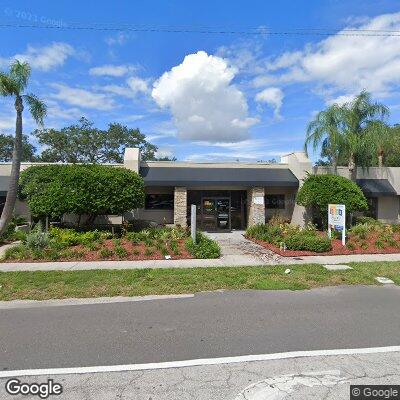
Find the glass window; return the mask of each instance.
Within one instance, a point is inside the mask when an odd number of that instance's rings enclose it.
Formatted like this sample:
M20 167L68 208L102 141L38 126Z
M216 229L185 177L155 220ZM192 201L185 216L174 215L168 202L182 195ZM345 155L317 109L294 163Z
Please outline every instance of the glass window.
M285 209L285 195L281 194L267 194L269 195L265 195L265 207L268 209Z
M170 193L172 194L146 194L145 201L145 209L152 210L173 210L174 208L174 194Z

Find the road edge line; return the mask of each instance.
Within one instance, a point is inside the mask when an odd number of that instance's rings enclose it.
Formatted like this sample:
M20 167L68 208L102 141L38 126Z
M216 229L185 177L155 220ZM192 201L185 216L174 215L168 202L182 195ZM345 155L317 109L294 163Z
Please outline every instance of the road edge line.
M400 352L400 346L389 346L385 347L324 350L298 351L268 354L239 356L215 358L174 361L153 363L101 366L40 369L33 369L6 371L0 371L0 378L30 376L79 374L96 373L126 372L178 368L200 366L210 365L229 364L245 362L268 361L293 358L325 356L350 355L370 354Z

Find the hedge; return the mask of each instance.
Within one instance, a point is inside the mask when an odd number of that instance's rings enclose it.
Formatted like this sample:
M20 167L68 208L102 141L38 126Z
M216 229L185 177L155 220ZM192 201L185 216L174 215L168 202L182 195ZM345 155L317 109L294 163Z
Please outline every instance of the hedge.
M86 214L91 216L92 221L96 215L114 214L118 215L136 208L144 207L144 181L138 174L125 168L100 165L45 165L30 167L21 173L19 195L20 199L26 199L32 215L39 218L47 216L54 217L60 217L64 214L68 213L80 215Z

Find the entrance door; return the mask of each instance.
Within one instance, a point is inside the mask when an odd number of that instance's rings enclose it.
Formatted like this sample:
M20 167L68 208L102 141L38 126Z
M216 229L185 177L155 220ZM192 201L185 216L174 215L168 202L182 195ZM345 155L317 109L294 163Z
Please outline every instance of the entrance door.
M217 197L213 198L202 198L202 217L201 219L202 229L208 231L230 231L231 227L230 208L230 198L224 198Z

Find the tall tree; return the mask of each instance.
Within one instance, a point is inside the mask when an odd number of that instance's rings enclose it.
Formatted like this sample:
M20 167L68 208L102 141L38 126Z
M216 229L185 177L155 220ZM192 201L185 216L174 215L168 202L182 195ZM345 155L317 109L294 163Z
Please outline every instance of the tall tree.
M142 159L147 160L155 159L156 146L146 141L145 136L141 133L139 129L132 129L117 123L110 123L107 130L102 130L94 127L93 123L85 118L81 118L78 123L58 130L54 129L45 129L37 130L33 133L37 138L39 143L47 148L41 154L41 160L47 162L88 163L122 163L125 147L139 147L141 150Z
M0 219L0 235L4 232L13 214L14 209L17 196L18 184L22 154L23 115L24 103L28 106L30 113L33 118L39 125L43 125L43 121L46 114L46 105L33 94L28 94L24 93L27 87L31 73L31 69L28 63L16 60L10 64L9 72L0 72L0 95L5 97L9 96L13 98L16 112L16 125L10 180L5 204Z
M13 150L14 146L14 138L12 135L0 134L0 162L10 162L12 159ZM36 147L30 143L29 139L27 135L22 135L22 149L21 162L32 162L36 160L36 156L35 155L36 151Z
M331 162L336 175L337 169L338 161L343 139L341 130L342 112L341 108L336 103L325 110L319 112L314 119L308 124L304 148L305 147L306 154L310 145L311 145L314 151L321 145L322 150L322 156L328 158Z
M342 106L343 120L343 132L344 138L342 150L345 152L348 162L348 166L350 173L354 176L355 166L369 167L371 160L371 151L375 148L371 145L369 132L371 132L371 124L376 124L383 121L389 114L389 110L384 104L376 102L372 102L370 93L363 91L350 102L346 103Z

